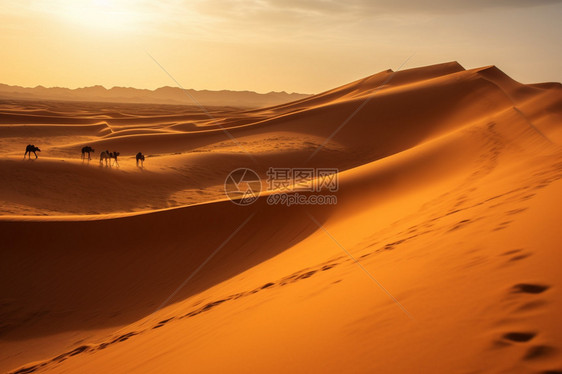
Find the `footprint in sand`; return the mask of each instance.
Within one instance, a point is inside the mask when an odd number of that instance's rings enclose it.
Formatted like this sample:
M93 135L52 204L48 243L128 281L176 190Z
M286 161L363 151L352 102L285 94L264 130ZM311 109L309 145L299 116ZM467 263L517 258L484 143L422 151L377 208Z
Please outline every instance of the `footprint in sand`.
M522 260L531 256L533 254L529 252L525 253L524 254L523 249L513 249L515 250L510 250L505 252L501 254L501 256L508 257L509 257L506 262L511 263Z
M550 346L544 345L538 345L530 347L527 351L527 352L524 357L524 360L533 360L538 359L552 355L556 350L555 348Z
M522 293L535 294L539 294L545 291L549 288L549 286L543 285L521 283L512 287L512 293Z
M533 332L508 332L503 335L503 339L515 342L527 342L534 338L537 334Z

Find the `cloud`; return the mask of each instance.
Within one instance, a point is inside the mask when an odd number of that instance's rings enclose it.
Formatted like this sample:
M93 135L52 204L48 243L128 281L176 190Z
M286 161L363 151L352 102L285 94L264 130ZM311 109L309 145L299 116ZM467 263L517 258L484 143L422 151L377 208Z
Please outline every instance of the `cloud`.
M470 1L462 0L349 0L345 1L337 0L243 0L226 2L222 0L198 0L196 7L201 13L213 16L230 17L242 17L247 18L262 16L268 19L286 16L290 19L302 17L327 16L339 16L343 17L352 16L373 16L389 14L405 14L420 13L439 14L473 12L496 8L522 8L558 4L562 4L562 0L474 0Z
M468 11L476 11L493 8L521 8L557 4L562 4L562 0L473 0L471 1L461 0L352 0L344 1L330 0L266 0L258 2L264 5L280 11L293 10L325 14L349 13L348 12L370 15L374 15L382 13L456 13Z

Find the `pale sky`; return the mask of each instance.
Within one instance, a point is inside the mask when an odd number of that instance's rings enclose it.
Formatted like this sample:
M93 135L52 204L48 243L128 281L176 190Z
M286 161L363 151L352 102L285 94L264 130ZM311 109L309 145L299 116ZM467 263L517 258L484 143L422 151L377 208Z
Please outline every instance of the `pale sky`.
M405 68L456 60L466 68L495 65L515 79L524 83L562 80L562 0L384 0L78 0L2 0L0 8L0 83L32 87L37 85L75 88L100 84L106 87L121 86L151 89L176 85L149 56L148 51L184 88L247 90L260 92L279 91L317 93L390 68L395 70L411 55Z

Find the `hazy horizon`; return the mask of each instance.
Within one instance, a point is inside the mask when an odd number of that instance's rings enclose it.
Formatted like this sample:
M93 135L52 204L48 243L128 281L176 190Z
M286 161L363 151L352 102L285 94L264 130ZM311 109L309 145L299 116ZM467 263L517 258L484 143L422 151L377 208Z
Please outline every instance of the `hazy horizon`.
M422 1L402 0L389 4L379 1L353 0L344 4L326 0L298 2L292 0L240 1L235 4L208 0L185 2L173 0L136 2L131 0L57 0L46 2L31 0L25 4L7 0L0 11L0 20L3 26L0 82L10 85L78 88L100 85L106 88L127 87L152 90L177 84L152 60L151 56L184 87L199 90L231 90L236 91L317 93L390 68L396 70L409 58L403 69L456 60L467 69L493 64L517 81L528 83L562 80L559 65L562 53L558 46L562 30L558 21L562 12L562 0L527 1L476 1L466 4L461 1Z
M29 86L25 86L14 84L8 84L0 81L0 85L2 84L7 85L13 87L18 87L26 89L32 89L41 87L49 89L57 89L57 88L74 90L81 89L97 87L102 87L107 90L110 90L114 88L118 88L140 90L146 90L155 91L159 89L166 88L180 88L180 87L171 85L167 85L161 86L154 88L148 88L128 86L107 86L99 84L90 85L86 86L68 87L62 86L47 86L41 85ZM210 91L217 92L221 91L244 92L252 92L260 94L277 93L296 94L300 94L311 95L315 93L296 92L284 91L282 90L278 91L258 92L258 91L239 89L241 90L221 89L217 89L211 90L203 88L201 89L195 89L188 87L182 87L187 90L204 91Z

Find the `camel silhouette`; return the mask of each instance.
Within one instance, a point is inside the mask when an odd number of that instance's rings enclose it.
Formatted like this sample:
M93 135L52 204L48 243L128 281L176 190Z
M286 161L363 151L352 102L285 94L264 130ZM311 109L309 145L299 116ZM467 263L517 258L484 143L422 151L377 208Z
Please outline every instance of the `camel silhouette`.
M116 151L115 151L110 154L111 158L113 158L115 162L116 166L120 167L119 166L119 164L117 158L118 157L120 153Z
M34 154L36 159L38 158L36 151L42 152L41 151L41 150L33 145L27 145L26 148L24 156L24 160L27 155L30 160L31 153L33 153Z
M145 156L140 152L136 154L136 160L137 168L139 165L139 161L141 161L141 166L142 168L144 164Z
M81 149L82 156L81 157L83 161L85 159L85 155L87 152L88 156L88 160L91 160L91 156L90 153L93 153L95 151L92 147L88 146L86 146Z
M112 164L111 159L115 160L115 163L118 167L119 165L117 158L118 157L120 153L116 151L112 152L110 152L106 150L100 153L100 165L103 164L103 160L105 160L105 163L107 167L108 165L108 160L109 162L109 166L113 165Z

